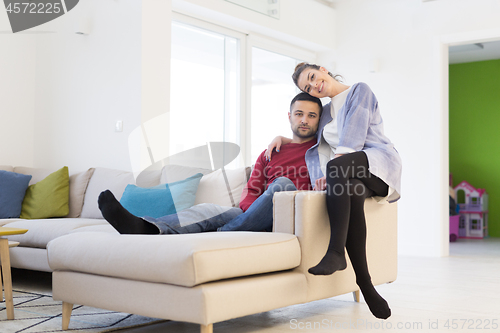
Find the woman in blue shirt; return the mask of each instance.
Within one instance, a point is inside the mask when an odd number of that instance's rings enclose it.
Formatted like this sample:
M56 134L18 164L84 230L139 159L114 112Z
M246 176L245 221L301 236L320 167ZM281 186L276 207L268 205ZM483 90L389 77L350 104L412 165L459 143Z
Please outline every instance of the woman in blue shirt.
M392 314L387 303L376 291L371 281L366 259L366 224L364 214L364 202L366 198L373 197L380 202L395 202L400 196L401 160L391 141L384 135L383 124L376 97L366 84L360 82L349 87L341 82L325 68L313 64L301 63L296 67L292 78L299 89L317 98L329 97L332 101L324 106L317 134L317 144L310 148L306 154L306 161L314 190L326 190L326 198L331 230L330 244L324 257L316 266L309 269L309 273L316 275L329 275L346 268L345 249L346 248L356 275L356 281L372 313L378 318L385 319ZM278 153L281 144L287 144L290 139L278 136L269 146L267 157L270 158L274 147Z

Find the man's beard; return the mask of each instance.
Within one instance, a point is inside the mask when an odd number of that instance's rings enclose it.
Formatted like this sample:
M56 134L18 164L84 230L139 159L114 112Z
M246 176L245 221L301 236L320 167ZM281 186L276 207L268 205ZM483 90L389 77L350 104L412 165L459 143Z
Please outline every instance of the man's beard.
M316 131L315 131L311 128L305 133L301 133L299 129L299 126L296 127L292 129L292 131L296 136L302 139L305 139L313 137L316 135Z

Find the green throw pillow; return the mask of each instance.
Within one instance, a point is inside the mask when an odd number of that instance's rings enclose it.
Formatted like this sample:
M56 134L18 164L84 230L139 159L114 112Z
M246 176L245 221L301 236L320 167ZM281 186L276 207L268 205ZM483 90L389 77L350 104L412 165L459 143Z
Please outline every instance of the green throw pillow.
M55 217L63 217L69 214L69 176L68 167L65 166L51 174L44 179L28 187L22 205L22 209L20 218L25 219L39 219Z

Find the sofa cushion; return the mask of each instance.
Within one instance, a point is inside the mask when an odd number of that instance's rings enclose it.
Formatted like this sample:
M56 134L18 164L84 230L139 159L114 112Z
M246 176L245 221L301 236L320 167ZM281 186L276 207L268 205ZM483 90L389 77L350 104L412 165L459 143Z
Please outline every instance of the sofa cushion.
M69 212L69 176L68 167L64 167L47 176L46 178L28 187L22 206L22 211L20 217L24 219L41 219L55 217L65 217Z
M0 219L0 227L2 227L3 226L19 220L21 219L18 218L10 218L6 219Z
M70 176L69 181L70 190L69 195L69 214L65 217L72 218L80 217L84 202L84 199L88 184L93 174L95 168L90 168L89 170L75 174Z
M246 232L218 232L176 235L124 235L96 232L77 232L55 239L48 244L49 265L53 271L73 271L143 281L171 284L190 287L207 282L224 279L292 269L298 266L301 260L300 247L296 236L282 233Z
M84 198L87 187L95 168L91 168L86 171L71 175L71 171L70 169L69 188L69 213L66 217L74 218L75 217L80 217L84 201ZM20 167L11 168L20 174L33 175L29 185L32 185L42 180L52 173L54 170L40 168ZM0 169L2 169L1 165Z
M203 177L200 182L196 196L195 204L206 203L211 203L229 207L238 207L243 190L247 182L248 173L250 168L240 167L242 168L224 170L220 169L204 176Z
M194 204L196 193L202 174L199 173L195 175L180 181L165 184L161 184L157 186L148 188L139 187L132 184L127 185L120 201L124 208L134 215L143 217L146 216L157 218L167 215L174 214L190 207Z
M161 169L160 183L169 183L174 182L185 179L199 173L205 175L209 174L213 171L209 169L191 167L187 166L177 165L166 165Z
M8 171L13 172L14 172L14 168L11 166L4 165L0 165L0 170Z
M87 187L82 211L80 216L83 218L100 219L104 219L100 210L99 210L97 201L100 193L105 190L109 190L113 193L117 200L120 200L123 193L127 185L134 183L134 178L132 172L111 169L103 168L95 168L94 172Z
M77 218L53 218L55 219L31 220L18 220L4 225L4 227L28 229L28 232L22 235L17 235L9 236L9 240L20 242L20 246L25 247L41 248L45 249L48 242L58 237L65 235L74 230L82 227L98 225L110 225L104 220L89 219Z
M92 232L102 232L116 234L118 235L119 233L115 228L108 223L104 223L106 224L98 224L79 227L68 232L69 233Z
M55 171L55 170L51 169L41 168L35 168L29 167L17 166L14 168L14 172L32 176L32 178L30 182L30 186L44 179L49 175Z
M21 213L22 205L31 177L30 176L8 171L0 170L0 218L18 218Z

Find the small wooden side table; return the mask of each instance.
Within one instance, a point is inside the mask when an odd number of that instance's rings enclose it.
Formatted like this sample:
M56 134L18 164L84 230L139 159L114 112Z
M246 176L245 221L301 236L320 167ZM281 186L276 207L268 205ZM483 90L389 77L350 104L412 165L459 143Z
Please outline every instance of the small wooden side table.
M7 319L11 320L14 319L14 310L13 299L12 286L11 273L10 260L9 247L14 247L20 244L17 242L10 242L5 238L0 238L0 254L1 266L5 295L5 301L7 312ZM27 232L27 229L0 227L0 236L6 236L10 235L23 234ZM1 287L1 281L0 283L0 289Z

